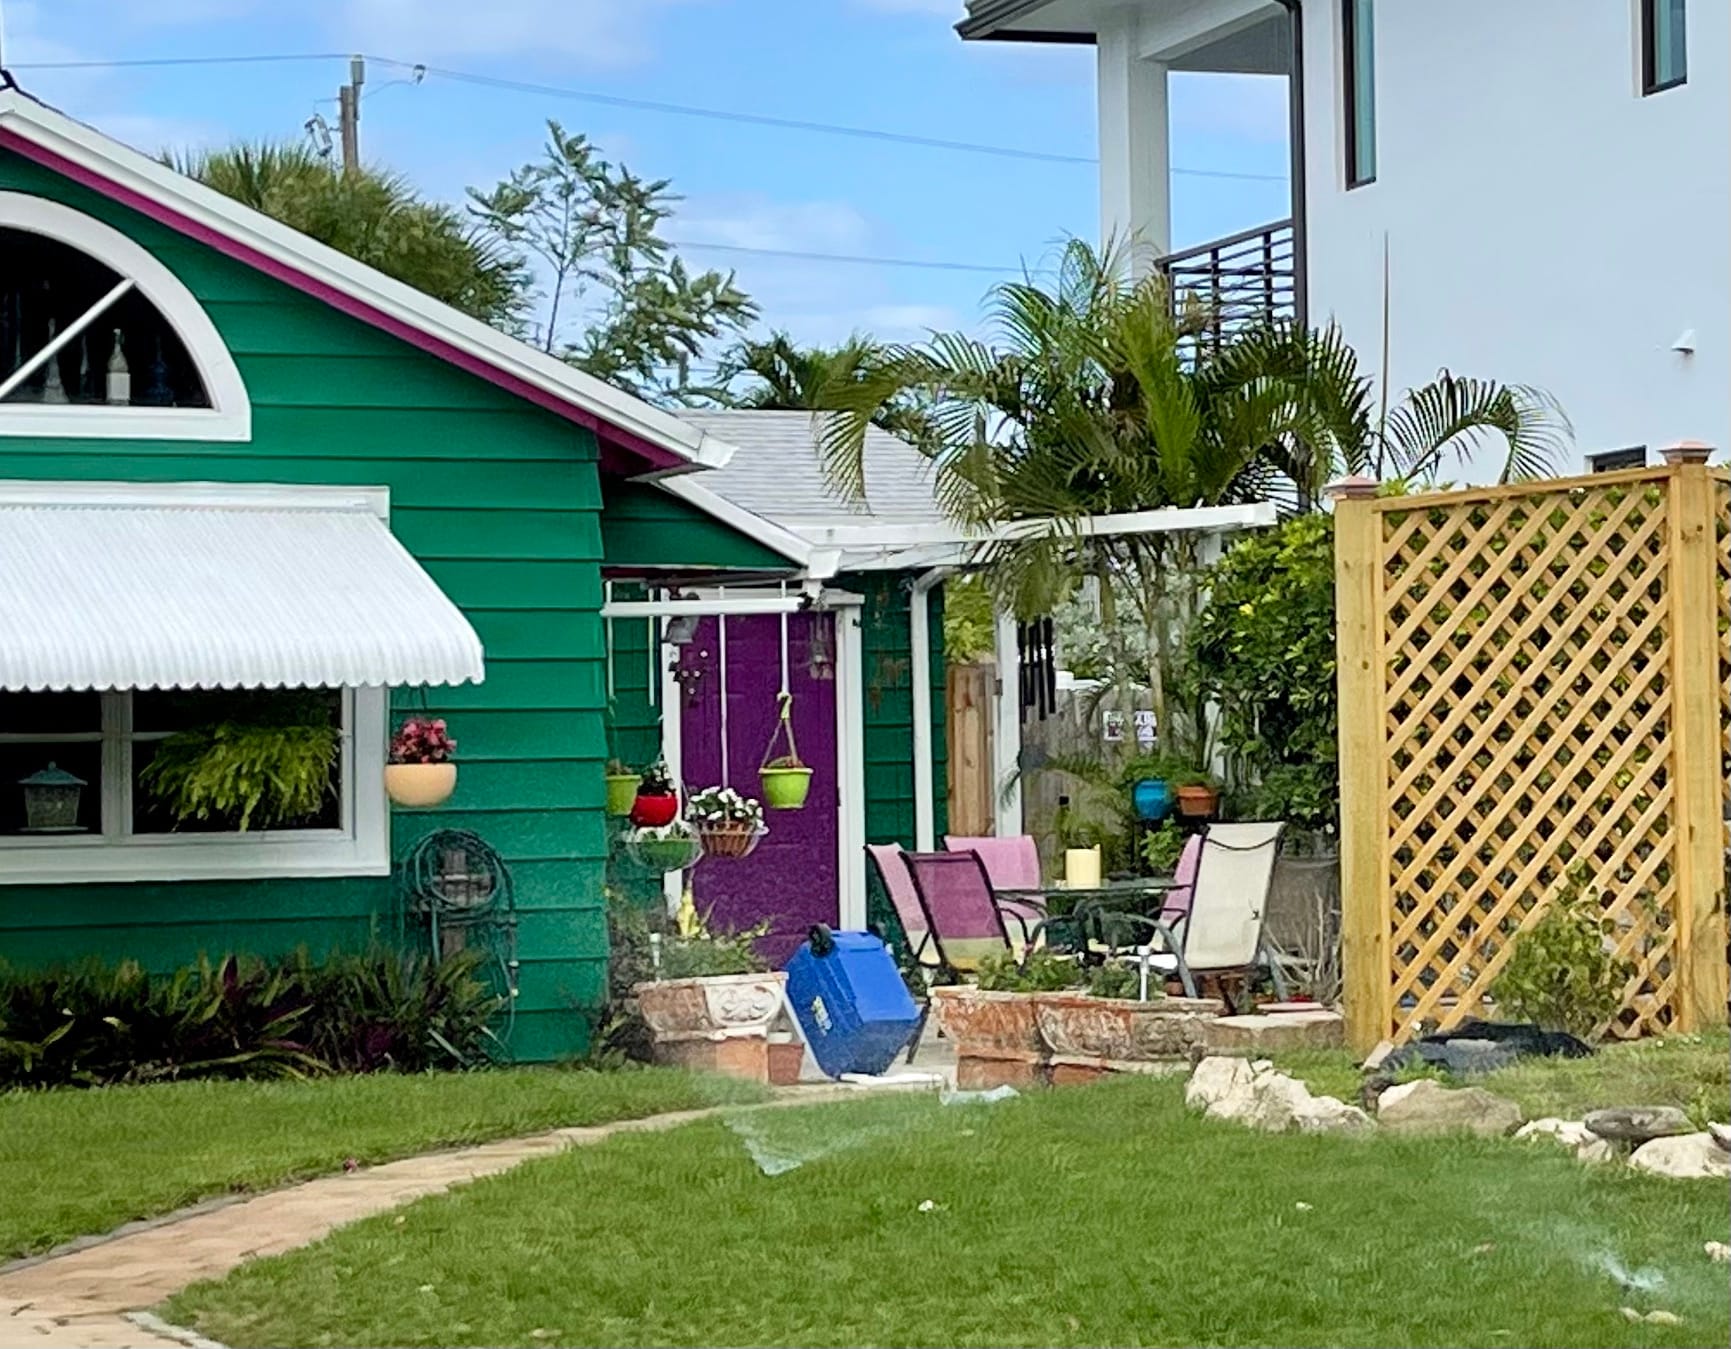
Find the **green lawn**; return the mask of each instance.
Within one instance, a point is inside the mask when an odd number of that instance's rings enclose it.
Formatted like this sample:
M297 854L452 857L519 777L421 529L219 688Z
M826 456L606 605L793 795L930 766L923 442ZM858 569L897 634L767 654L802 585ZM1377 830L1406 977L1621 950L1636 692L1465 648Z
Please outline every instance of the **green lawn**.
M736 1116L566 1153L343 1230L311 1248L246 1266L224 1281L187 1290L164 1313L230 1345L1092 1345L1725 1345L1731 1336L1725 1267L1708 1261L1701 1246L1731 1234L1724 1184L1670 1182L1503 1140L1265 1136L1187 1113L1175 1080L1123 1079L985 1106L943 1107L930 1097L874 1099ZM1681 1326L1629 1324L1622 1306L1677 1313ZM1618 1270L1632 1271L1650 1293L1621 1287Z
M1583 1059L1533 1058L1471 1081L1519 1103L1530 1118L1557 1116L1578 1119L1589 1110L1620 1105L1675 1105L1688 1111L1698 1121L1731 1119L1731 1035L1722 1029L1701 1034L1603 1045L1597 1054ZM1363 1076L1354 1057L1343 1051L1307 1051L1273 1055L1277 1067L1301 1079L1315 1092L1356 1102Z
M279 1083L203 1082L95 1089L0 1093L0 1173L7 1177L0 1209L0 1259L32 1252L223 1193L257 1189L339 1170L347 1157L370 1163L442 1147L760 1096L752 1086L669 1071L605 1073L546 1068L416 1076L381 1075Z

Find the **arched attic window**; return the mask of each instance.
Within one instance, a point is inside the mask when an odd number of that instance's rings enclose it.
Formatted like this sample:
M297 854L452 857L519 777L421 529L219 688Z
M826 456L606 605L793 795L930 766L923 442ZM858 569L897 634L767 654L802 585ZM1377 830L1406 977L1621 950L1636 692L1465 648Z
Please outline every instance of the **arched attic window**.
M239 372L210 319L185 285L152 254L113 227L58 203L26 194L0 192L0 435L52 437L249 441L250 403Z

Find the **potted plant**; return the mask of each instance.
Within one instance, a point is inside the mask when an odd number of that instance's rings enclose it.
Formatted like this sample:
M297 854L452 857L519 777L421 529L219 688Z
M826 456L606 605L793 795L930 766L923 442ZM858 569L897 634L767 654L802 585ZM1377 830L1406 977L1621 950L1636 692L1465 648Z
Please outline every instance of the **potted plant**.
M333 725L258 723L227 719L177 732L163 740L137 778L145 793L179 822L221 820L238 830L279 827L317 815L335 789L332 772L340 756L340 729Z
M1177 779L1176 793L1177 809L1180 815L1194 819L1208 819L1213 817L1218 809L1220 794L1218 782L1210 775L1204 772L1190 772Z
M674 819L663 825L635 826L626 831L623 842L630 856L647 871L657 874L683 870L695 863L702 851L702 846L694 830L682 820Z
M679 814L679 799L664 761L659 760L642 774L628 813L631 823L639 828L661 828L674 822Z
M457 766L450 760L458 742L448 736L446 720L411 717L403 722L392 736L385 774L385 786L390 799L400 806L425 808L441 804L453 794L457 776Z
M1093 969L1084 988L1044 993L1035 999L1035 1017L1043 1045L1054 1055L1133 1063L1187 1060L1191 1052L1204 1046L1207 1024L1223 1013L1223 1004L1217 999L1168 998L1158 980L1151 984L1147 1001L1139 999L1140 977L1134 967L1113 962Z
M716 786L694 793L687 804L686 817L695 828L706 856L739 859L749 855L766 832L762 807L756 799L743 796L733 788Z
M1020 963L1007 953L981 961L976 983L934 987L931 991L933 1009L944 1035L954 1041L958 1057L985 1058L1041 1056L1044 1052L1036 1012L1037 995L1074 986L1081 976L1076 963L1043 950L1030 951Z
M605 775L606 791L606 811L609 816L625 817L630 815L643 776L618 759L613 759L608 762Z
M795 753L768 760L760 770L760 783L764 801L770 809L794 810L803 808L809 793L813 770L802 762Z
M762 1080L769 1078L771 1060L790 1056L772 1052L771 1036L780 1037L791 1028L785 997L785 972L769 970L755 943L769 931L767 922L738 932L715 932L694 913L689 924L652 942L654 979L636 983L631 990L637 1012L650 1032L652 1057L658 1062Z

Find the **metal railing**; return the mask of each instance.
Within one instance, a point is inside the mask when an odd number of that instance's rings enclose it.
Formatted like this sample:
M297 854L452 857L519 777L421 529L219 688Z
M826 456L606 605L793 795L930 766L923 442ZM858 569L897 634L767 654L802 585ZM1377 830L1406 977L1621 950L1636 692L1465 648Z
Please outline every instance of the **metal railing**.
M1189 320L1199 346L1217 349L1240 332L1278 318L1289 318L1295 314L1297 287L1294 226L1291 218L1168 255L1157 264L1170 286L1175 314Z

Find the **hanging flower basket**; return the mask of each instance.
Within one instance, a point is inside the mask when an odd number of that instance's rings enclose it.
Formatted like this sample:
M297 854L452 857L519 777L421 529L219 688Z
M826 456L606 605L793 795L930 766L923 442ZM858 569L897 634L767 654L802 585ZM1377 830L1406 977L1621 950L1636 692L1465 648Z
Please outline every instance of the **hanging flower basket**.
M749 856L768 831L763 825L740 820L732 820L714 824L705 824L697 828L704 856L737 860Z
M694 830L682 821L675 821L665 826L632 829L624 835L625 849L633 861L650 873L661 874L684 870L695 863L704 850Z
M791 711L793 699L791 693L783 692L779 696L779 715L760 767L760 784L764 801L771 809L794 810L804 808L810 789L813 770L802 761L795 745ZM786 755L776 756L777 742L785 737L787 750Z
M624 817L630 814L643 779L641 774L628 769L624 764L614 761L608 765L608 770L605 776L606 790L606 811L609 816Z
M766 832L762 807L756 799L743 796L733 788L717 786L691 794L687 807L687 818L703 843L704 856L737 860L749 856Z
M384 779L387 795L397 805L414 808L428 808L442 804L453 794L457 777L457 765L449 760L458 743L448 735L444 719L409 718L403 722L392 736Z
M795 810L803 808L809 793L812 777L812 769L793 758L781 758L773 761L760 769L760 783L765 803L770 809Z
M664 764L658 762L642 774L635 791L633 799L626 811L633 825L643 828L659 828L673 823L679 815L679 801L669 773Z

